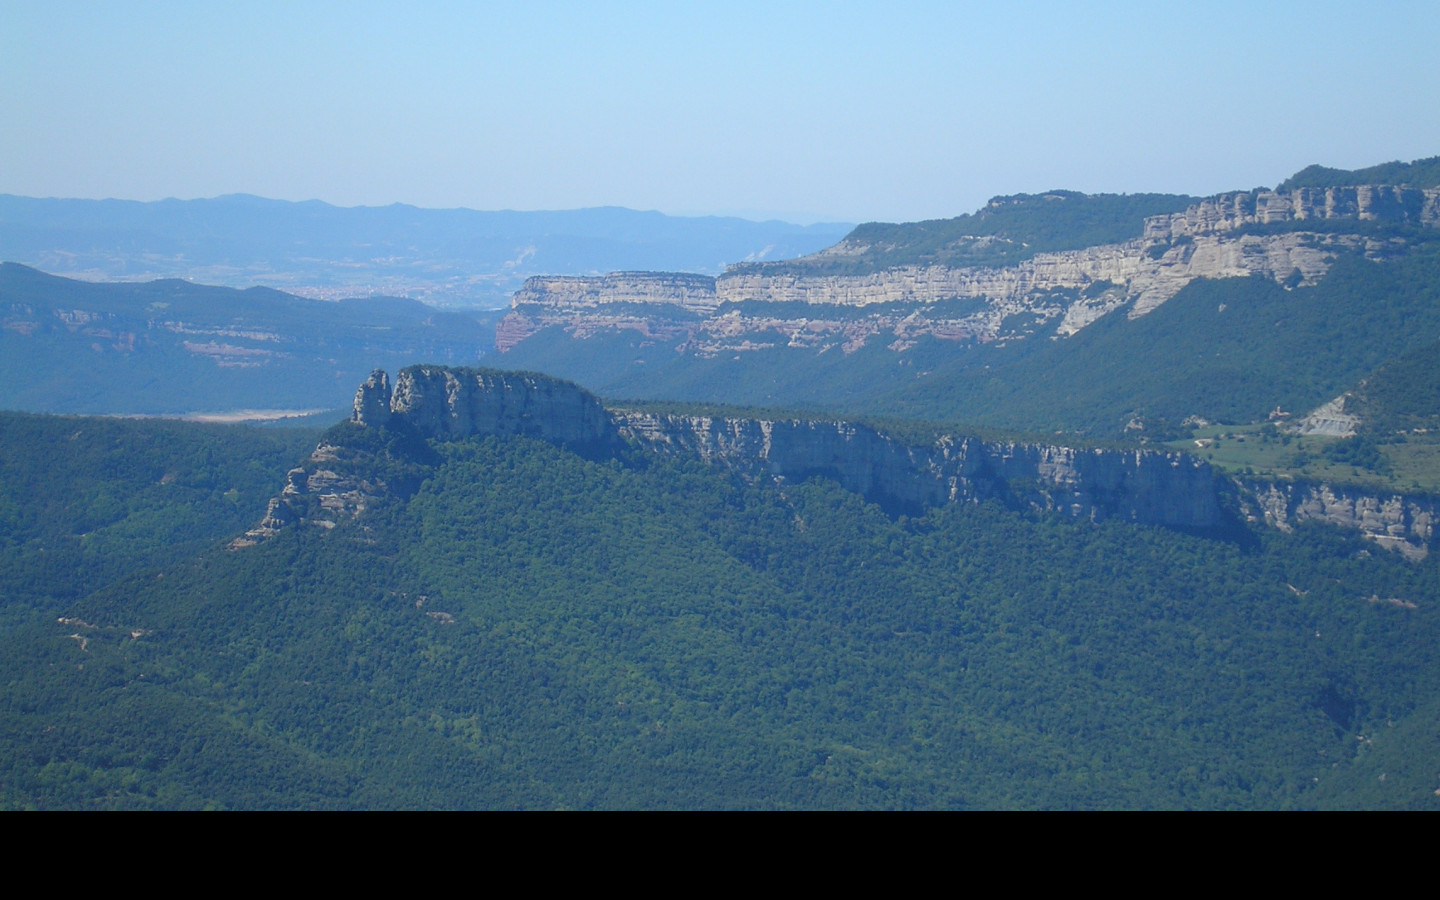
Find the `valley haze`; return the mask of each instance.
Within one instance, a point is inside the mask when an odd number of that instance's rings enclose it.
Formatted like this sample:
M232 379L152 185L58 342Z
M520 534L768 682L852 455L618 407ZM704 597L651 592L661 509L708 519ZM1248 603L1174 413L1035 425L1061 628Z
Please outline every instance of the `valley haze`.
M339 208L317 201L292 203L236 194L207 200L151 202L41 199L0 195L0 259L86 280L137 281L171 278L235 287L265 286L312 298L334 300L359 296L409 297L447 308L498 308L532 274L593 274L614 269L668 269L717 274L729 263L792 257L823 249L851 230L846 224L797 225L714 217L684 218L617 208L537 212L424 209L396 204L384 207Z

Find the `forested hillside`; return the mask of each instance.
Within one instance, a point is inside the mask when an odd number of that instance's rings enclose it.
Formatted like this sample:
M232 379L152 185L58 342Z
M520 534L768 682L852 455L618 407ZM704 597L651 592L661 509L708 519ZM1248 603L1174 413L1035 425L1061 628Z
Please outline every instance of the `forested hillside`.
M137 474L109 481L96 466L98 447L65 462L93 420L21 418L2 433L13 459L44 443L68 473L68 503L47 506L44 485L5 473L6 509L34 511L21 560L70 540L105 574L55 592L22 565L5 570L1 803L9 807L1044 808L1140 807L1283 808L1434 805L1433 737L1439 712L1435 561L1415 565L1332 530L1240 531L1223 540L1117 523L1098 525L968 503L896 519L829 482L755 483L690 458L644 454L591 460L525 437L389 444L372 475L424 473L417 487L330 529L299 525L251 548L157 555L152 543L89 539L189 507L197 540L262 507L237 473L267 469L272 492L284 483L282 453L255 453L274 433L208 430L178 423L94 423ZM110 503L109 532L70 511Z
M9 597L48 598L45 602L68 603L141 566L160 566L188 557L254 521L275 489L276 477L314 444L316 432L308 429L252 429L175 422L40 416L0 411L0 569Z

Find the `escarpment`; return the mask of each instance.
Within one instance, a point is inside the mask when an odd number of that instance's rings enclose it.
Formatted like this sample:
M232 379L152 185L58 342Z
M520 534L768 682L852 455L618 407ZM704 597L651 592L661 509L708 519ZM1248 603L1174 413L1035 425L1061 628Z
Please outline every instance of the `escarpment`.
M1309 221L1348 219L1367 222L1387 222L1432 227L1440 226L1440 188L1420 189L1390 185L1366 185L1352 187L1300 188L1287 192L1267 191L1235 192L1219 195L1196 204L1181 213L1146 218L1144 236L1146 240L1170 240L1178 237L1226 232L1250 226Z
M231 545L235 550L268 538L289 526L305 521L327 528L360 515L373 503L413 489L415 458L425 440L457 440L474 435L527 436L587 452L607 452L619 438L607 413L596 398L573 384L534 374L422 365L402 369L393 385L385 371L376 370L356 391L349 427L332 431L303 464L290 471L282 493L271 500L263 520ZM394 451L371 440L357 439L356 428L362 436L399 442Z
M302 522L329 528L361 515L373 504L414 489L415 472L400 476L374 463L377 455L401 452L400 468L417 466L413 442L462 440L474 436L532 437L596 456L634 460L633 453L687 454L744 474L785 484L816 478L830 479L894 514L916 514L944 504L989 500L1096 522L1109 519L1202 532L1222 531L1235 523L1225 508L1238 503L1242 517L1284 529L1298 522L1319 521L1357 530L1381 545L1422 559L1440 522L1440 505L1429 498L1382 495L1322 484L1249 481L1222 482L1206 462L1189 454L1146 449L1078 448L1040 442L994 441L966 435L943 435L928 443L907 442L863 424L839 421L666 414L604 407L599 399L574 384L537 374L415 365L400 372L392 386L387 373L378 370L357 390L351 422L329 435L303 465L291 470L281 494L271 501L265 518L231 547L246 547Z
M949 341L993 342L1046 332L1064 338L1122 307L1132 319L1156 309L1194 280L1261 276L1291 288L1316 284L1340 253L1358 252L1378 261L1403 251L1403 243L1367 233L1359 226L1380 223L1429 228L1440 226L1440 190L1374 185L1360 187L1237 192L1206 199L1179 213L1148 217L1134 240L1057 252L1042 252L1009 266L894 265L868 272L828 271L823 261L857 256L868 248L842 245L774 270L738 267L716 278L672 273L614 273L599 277L531 278L512 299L512 310L497 328L497 348L504 353L544 328L560 326L573 338L585 339L606 328L640 332L643 338L677 343L679 350L703 356L770 348L777 331L789 346L850 353L880 335L894 352L904 353L921 335ZM1336 222L1356 222L1356 232L1335 231ZM960 310L945 301L975 301Z
M574 447L587 447L605 442L612 432L609 416L596 398L572 384L535 374L421 365L401 370L385 407L385 373L376 371L358 392L352 421L364 427L406 428L425 438L446 440L486 434L526 436Z
M931 445L910 445L863 425L845 422L673 416L620 412L615 417L622 435L666 452L687 452L737 468L754 470L780 480L799 481L813 477L825 477L893 511L916 512L946 503L993 499L1095 521L1110 518L1189 529L1214 529L1224 525L1214 477L1207 463L1188 455L1148 450L1087 450L1035 443L985 441L971 436L942 436Z
M1433 497L1369 492L1353 488L1322 483L1284 481L1265 482L1251 480L1239 482L1247 516L1286 531L1296 524L1312 521L1357 530L1380 545L1417 560L1426 556L1435 535L1435 526L1440 520L1440 503Z
M538 276L527 279L522 288L513 295L512 305L522 307L531 304L570 308L593 308L606 304L623 303L646 304L671 304L690 311L708 313L718 304L714 277L684 273L617 272L597 277L573 276Z
M928 445L912 445L864 425L846 422L665 415L604 408L597 398L573 384L531 374L417 365L401 371L392 386L385 372L377 371L357 390L351 424L325 440L304 464L291 471L281 495L272 500L265 519L234 546L244 546L266 538L291 525L308 520L328 527L359 514L393 489L370 463L381 445L393 439L455 440L484 435L532 437L593 454L647 453L691 454L750 476L792 483L815 477L828 478L895 513L916 513L941 504L989 499L1095 521L1109 518L1202 531L1224 526L1215 477L1205 462L1183 454L1146 450L1082 450L1045 444L984 441L973 437L943 436Z

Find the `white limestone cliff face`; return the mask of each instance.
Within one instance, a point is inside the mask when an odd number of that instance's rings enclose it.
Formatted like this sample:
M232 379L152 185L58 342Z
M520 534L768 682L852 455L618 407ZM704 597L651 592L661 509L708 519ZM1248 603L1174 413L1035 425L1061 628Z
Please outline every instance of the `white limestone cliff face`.
M454 439L476 434L521 435L568 445L586 445L604 440L611 430L609 417L596 398L573 384L532 374L421 365L409 367L399 372L388 406L388 415L375 422L369 410L382 408L378 398L358 395L352 421L368 426L403 425L428 438ZM378 371L366 384L377 382Z
M1316 521L1358 531L1378 544L1416 560L1427 556L1440 516L1440 504L1432 498L1373 492L1321 483L1240 481L1250 517L1286 531L1299 522Z
M704 313L713 311L717 303L714 277L686 273L644 272L618 272L600 276L538 276L529 278L513 296L512 305L542 304L551 308L592 309L605 304L622 303L675 305L687 310Z
M985 298L1002 302L1049 291L1083 288L1097 281L1127 282L1136 274L1142 249L1138 242L1059 253L1043 253L1014 266L997 268L985 267L906 266L860 275L774 275L752 274L723 275L717 279L717 294L723 303L751 300L770 302L802 302L819 305L862 306L884 303L926 304L953 298Z
M643 413L616 413L620 434L666 452L687 452L743 470L755 470L788 482L823 476L892 510L915 512L941 504L995 498L1094 521L1110 518L1182 528L1211 529L1223 526L1214 477L1207 463L1183 454L1144 450L1128 451L1086 450L1032 443L987 442L971 437L942 437L930 446L908 446L868 427L845 422L666 416Z
M1359 236L1304 233L1288 233L1268 236L1202 236L1155 253L1144 240L1055 253L1041 253L1017 265L1001 268L902 267L864 275L845 276L751 275L721 276L717 281L717 295L722 302L750 300L773 302L798 301L816 305L861 306L884 303L912 303L919 307L945 299L970 298L987 300L992 308L975 316L994 324L983 330L993 336L1001 319L1018 312L1052 313L1055 304L1044 295L1055 292L1083 290L1105 281L1120 287L1119 304L1134 300L1133 316L1143 315L1168 300L1194 279L1244 277L1258 274L1283 283L1298 268L1305 284L1312 284L1324 275L1337 252L1366 246ZM1087 324L1095 319L1078 314L1071 320ZM1089 307L1082 298L1063 309Z
M1433 227L1440 225L1440 188L1420 189L1386 185L1367 185L1350 187L1304 188L1286 192L1265 191L1228 193L1202 201L1181 213L1146 218L1144 236L1146 240L1172 240L1179 237L1226 232L1251 225L1334 219L1398 222Z
M922 334L946 340L986 342L1003 339L1005 323L1021 313L1043 328L1054 321L1058 336L1069 336L1121 307L1131 319L1153 311L1194 280L1262 276L1286 285L1312 285L1324 276L1338 253L1358 250L1378 261L1401 249L1387 241L1358 234L1294 231L1275 234L1236 234L1246 226L1340 219L1401 222L1429 227L1440 226L1440 190L1369 186L1286 192L1239 192L1205 200L1181 213L1147 218L1143 237L1128 242L1046 254L1004 267L902 266L860 275L733 273L716 278L662 273L615 273L600 277L531 278L512 300L512 311L497 327L497 346L503 353L542 328L559 324L578 340L605 329L636 330L649 339L672 341L700 355L768 348L773 342L748 340L748 335L775 330L786 335L789 346L825 349L836 344L849 353L877 335L888 335L890 348L902 353ZM805 318L747 314L721 307L746 301L809 304ZM699 318L680 322L646 314L635 304L680 306ZM983 308L959 316L938 311L935 303L957 299L981 300ZM839 308L877 308L868 316L841 315Z

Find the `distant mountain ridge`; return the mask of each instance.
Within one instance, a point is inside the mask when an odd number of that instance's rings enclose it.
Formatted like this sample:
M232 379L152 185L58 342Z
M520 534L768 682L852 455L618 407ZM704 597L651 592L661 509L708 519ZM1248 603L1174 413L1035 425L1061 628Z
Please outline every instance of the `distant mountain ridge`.
M681 217L614 207L535 212L426 209L405 205L345 208L317 201L291 202L237 194L198 200L138 201L45 199L0 195L0 258L55 273L105 279L141 280L175 277L234 287L261 285L327 299L374 294L410 297L448 306L501 306L527 275L545 273L590 273L624 269L660 269L718 274L728 263L803 255L830 245L850 229L848 224L797 225L718 217Z
M719 274L628 269L601 275L533 275L511 296L511 310L440 321L413 300L331 305L259 293L212 294L220 302L158 312L124 297L143 286L44 282L39 273L9 282L1 334L13 406L45 411L162 412L308 405L280 399L312 394L322 382L332 408L348 398L347 384L378 366L476 363L494 346L502 354L485 362L553 373L609 397L828 410L846 416L895 415L1030 434L1060 431L1107 439L1174 440L1190 421L1255 422L1278 408L1300 417L1351 389L1387 359L1440 339L1434 308L1440 247L1440 187L1343 185L1231 192L1200 200L1169 195L1087 195L1063 191L997 198L974 215L936 222L861 226L828 249L784 264L740 263ZM361 211L231 196L224 201L234 214L308 211L356 225L355 213L379 216L435 213L400 208ZM307 229L270 234L274 247L301 246ZM319 352L302 367L299 348L336 344L346 353ZM182 387L204 403L152 400ZM163 205L130 204L127 215L155 216ZM183 281L141 290L186 295ZM82 226L93 205L80 204L70 224ZM416 220L416 247L429 226ZM888 265L900 256L930 261ZM975 263L996 253L1004 264ZM1096 235L1122 239L1091 245Z
M345 406L355 382L378 365L435 361L476 362L493 343L493 326L476 315L443 311L409 298L373 297L334 302L302 298L267 288L238 289L199 285L175 279L143 283L97 284L52 276L15 263L0 264L0 382L5 385L4 407L51 413L166 414L269 409L333 409Z
M1331 186L1229 192L1142 217L1128 198L1057 192L997 199L977 215L936 223L860 227L833 248L786 263L733 266L710 284L691 278L681 287L667 273L621 273L595 278L533 278L513 297L511 311L496 328L505 364L562 374L608 396L826 408L849 415L903 412L927 419L1026 431L1081 430L1097 435L1164 433L1190 417L1246 422L1282 406L1304 413L1351 386L1385 357L1440 338L1431 320L1434 258L1440 227L1440 188L1399 185ZM1099 232L1124 236L1118 242L1075 246ZM957 264L993 253L1016 260L991 264ZM1353 340L1321 337L1343 320ZM1228 392L1220 387L1257 378L1264 386ZM1164 306L1163 320L1187 319L1181 330L1149 318ZM958 221L979 234L941 233ZM1139 194L1145 204L1189 199ZM1260 329L1284 327L1270 339ZM1064 387L1057 373L1073 372ZM1131 364L1149 358L1156 368Z

